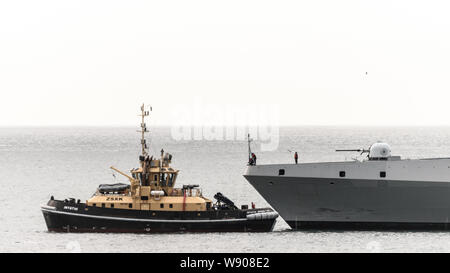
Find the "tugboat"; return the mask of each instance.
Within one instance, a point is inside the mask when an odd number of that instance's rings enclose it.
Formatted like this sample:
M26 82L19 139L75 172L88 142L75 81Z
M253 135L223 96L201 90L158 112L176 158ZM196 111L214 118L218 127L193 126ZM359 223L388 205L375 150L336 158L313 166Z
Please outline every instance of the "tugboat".
M73 198L62 200L57 200L52 196L46 205L41 208L48 230L56 232L115 232L122 233L126 232L137 233L176 232L268 232L273 230L278 214L270 208L253 208L249 209L247 205L242 205L240 209L230 200L219 192L213 197L218 201L214 202L203 196L199 185L184 185L180 188L174 188L179 171L171 167L172 155L161 150L160 158L156 158L149 155L145 135L148 131L145 121L145 117L149 116L151 109L141 105L141 139L142 153L139 157L140 167L131 170L129 175L113 167L110 168L129 179L130 184L101 184L91 198L84 203Z

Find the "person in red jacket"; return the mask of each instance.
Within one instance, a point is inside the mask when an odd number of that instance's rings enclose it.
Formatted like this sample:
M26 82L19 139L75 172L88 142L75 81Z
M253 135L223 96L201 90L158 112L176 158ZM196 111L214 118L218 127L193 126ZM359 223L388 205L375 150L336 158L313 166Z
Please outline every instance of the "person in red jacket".
M296 164L298 164L298 154L296 151L294 155L295 163Z
M256 160L257 158L255 154L253 153L251 154L252 158L253 164L256 165Z

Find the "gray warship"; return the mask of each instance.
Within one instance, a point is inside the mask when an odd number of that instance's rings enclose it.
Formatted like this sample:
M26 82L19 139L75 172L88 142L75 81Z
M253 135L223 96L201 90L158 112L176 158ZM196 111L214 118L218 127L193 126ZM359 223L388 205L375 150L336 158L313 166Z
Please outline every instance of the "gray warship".
M391 229L448 230L450 214L450 158L403 159L399 156L392 156L389 144L379 142L371 145L369 149L339 150L335 151L368 153L364 160L292 164L277 164L257 165L250 162L244 175L249 182L282 217L292 229L346 229L355 230Z

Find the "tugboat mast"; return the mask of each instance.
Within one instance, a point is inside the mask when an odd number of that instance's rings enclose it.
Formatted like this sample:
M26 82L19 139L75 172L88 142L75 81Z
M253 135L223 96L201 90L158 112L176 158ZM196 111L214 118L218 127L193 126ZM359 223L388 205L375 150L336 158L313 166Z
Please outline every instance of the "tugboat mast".
M142 155L145 159L146 156L148 156L148 147L146 143L145 134L146 133L148 132L145 121L145 118L147 115L148 117L151 110L151 106L149 111L145 111L145 106L146 105L142 104L141 109L141 114L138 116L141 116L141 130L137 132L141 132L141 141L142 151Z
M147 127L145 121L145 117L149 116L150 111L152 110L150 106L148 111L145 110L145 104L143 103L141 107L141 114L138 116L141 116L141 131L137 131L141 133L141 149L142 149L141 153L142 153L139 157L139 159L142 171L140 177L141 186L142 185L148 185L149 183L148 174L148 170L150 162L148 154L148 148L145 137L145 133L147 133L148 132Z

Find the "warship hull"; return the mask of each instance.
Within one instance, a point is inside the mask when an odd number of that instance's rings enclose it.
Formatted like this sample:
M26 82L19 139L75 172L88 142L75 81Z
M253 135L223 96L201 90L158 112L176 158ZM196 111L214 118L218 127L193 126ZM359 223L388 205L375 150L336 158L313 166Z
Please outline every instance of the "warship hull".
M405 160L393 162L372 162L316 163L297 165L263 165L249 168L245 177L250 183L281 216L292 229L328 229L363 230L450 230L450 159L437 159L435 160ZM283 170L284 175L279 175L279 170ZM338 175L345 173L344 179ZM383 177L379 176L380 171L384 173Z
M341 180L337 184L335 180L320 178L284 178L262 177L246 177L255 188L274 208L288 224L292 229L444 229L450 229L450 185L441 183L401 181L389 181L383 186L378 186L378 181L368 180ZM389 188L386 184L390 184Z
M89 207L82 203L70 203L58 200L50 200L47 205L41 207L48 230L55 232L90 232L113 233L157 233L180 232L268 232L273 230L278 214L269 209L230 210L191 212L149 211L107 208Z

